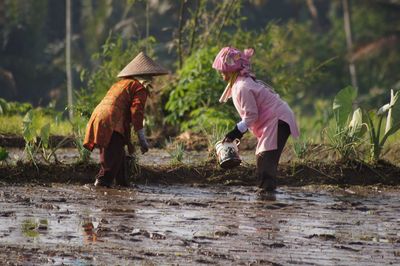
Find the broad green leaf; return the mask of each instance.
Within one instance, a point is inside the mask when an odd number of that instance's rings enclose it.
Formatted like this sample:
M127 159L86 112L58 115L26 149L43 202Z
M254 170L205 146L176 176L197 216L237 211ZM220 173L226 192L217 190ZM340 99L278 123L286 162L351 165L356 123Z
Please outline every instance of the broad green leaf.
M23 119L23 123L31 123L33 118L33 113L32 111L28 111L24 117Z
M22 121L23 125L23 137L26 142L30 142L34 140L35 139L35 135L32 128L33 114L33 112L32 111L28 111L24 117Z
M361 108L357 108L353 113L352 119L351 120L349 124L350 132L351 136L356 136L354 137L360 138L366 131L366 126L363 122L363 119L362 112Z
M353 103L357 96L357 92L355 88L351 86L348 86L338 92L334 99L333 106L333 110L336 122L338 127L343 129L346 125L352 112L353 108Z
M41 128L40 132L40 136L42 143L45 148L48 148L49 143L50 129L50 124L48 123Z

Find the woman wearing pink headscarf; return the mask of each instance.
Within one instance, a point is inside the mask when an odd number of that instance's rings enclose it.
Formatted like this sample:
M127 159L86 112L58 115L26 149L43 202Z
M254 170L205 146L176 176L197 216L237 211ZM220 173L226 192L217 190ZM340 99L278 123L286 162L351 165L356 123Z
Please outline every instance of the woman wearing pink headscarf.
M254 74L251 71L250 59L254 53L254 49L245 49L243 52L233 47L224 47L217 55L212 66L215 69L220 72L223 78L228 84L220 98L220 102L225 102L230 98L232 98L234 105L242 120L236 124L235 128L226 134L224 141L231 142L236 139L241 139L244 133L249 130L254 134L258 141L256 149L257 163L257 172L260 188L269 191L275 190L276 186L276 182L277 168L282 151L290 134L297 138L300 134L292 111L286 102L282 100L272 87L256 79Z

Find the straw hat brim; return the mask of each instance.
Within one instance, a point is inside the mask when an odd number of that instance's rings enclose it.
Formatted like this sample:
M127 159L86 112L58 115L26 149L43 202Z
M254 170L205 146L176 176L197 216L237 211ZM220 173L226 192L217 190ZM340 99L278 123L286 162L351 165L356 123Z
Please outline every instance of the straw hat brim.
M116 76L119 77L135 76L142 75L149 75L156 76L169 74L169 71L154 61L144 53L140 52L129 64L124 67L124 69Z

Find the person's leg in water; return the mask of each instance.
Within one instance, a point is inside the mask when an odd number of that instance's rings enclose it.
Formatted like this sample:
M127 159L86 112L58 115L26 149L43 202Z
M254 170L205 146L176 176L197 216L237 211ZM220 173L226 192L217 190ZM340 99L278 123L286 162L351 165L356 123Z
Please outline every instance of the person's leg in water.
M123 166L125 159L124 141L124 137L119 133L114 131L111 137L109 144L106 148L100 148L100 168L99 172L96 176L95 186L104 186L109 187L112 185L113 181L117 176Z
M117 185L127 187L130 185L128 180L129 174L129 168L128 164L127 157L124 150L121 166L115 178L116 182Z
M284 147L290 134L290 129L289 125L285 122L279 119L278 124L278 147L276 150L268 151L263 152L257 155L257 173L259 182L259 187L267 191L274 191L276 188L276 180L278 163Z

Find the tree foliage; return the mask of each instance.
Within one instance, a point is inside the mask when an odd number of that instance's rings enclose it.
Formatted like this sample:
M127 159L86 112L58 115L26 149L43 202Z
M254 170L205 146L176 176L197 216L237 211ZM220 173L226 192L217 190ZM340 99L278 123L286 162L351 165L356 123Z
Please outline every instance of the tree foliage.
M179 125L182 130L193 128L200 130L204 127L208 128L217 123L232 124L234 116L232 116L232 106L221 105L218 100L225 86L223 81L217 72L211 66L215 55L218 51L217 47L205 48L197 51L187 58L182 68L178 72L179 79L170 88L169 98L165 108L169 113L165 120L174 125Z
M236 119L232 104L218 105L217 100L225 85L209 65L217 51L224 46L232 45L242 49L252 46L257 50L252 60L257 77L271 84L281 96L303 115L320 115L316 102L332 98L340 88L346 87L350 82L347 63L354 62L357 70L359 103L369 108L384 104L389 89L400 89L400 65L399 2L390 0L372 1L355 0L349 1L354 45L354 51L347 51L343 22L342 1L302 1L295 0L277 1L207 0L178 1L108 0L73 1L73 32L72 47L74 82L75 88L81 87L79 107L83 113L89 113L115 79L115 74L141 49L148 49L160 58L164 64L176 73L164 92L168 103L164 110L169 123L180 129L194 128L207 123L233 123ZM57 101L59 110L65 108L65 55L65 3L61 1L37 0L33 1L17 0L0 0L0 28L2 32L0 39L0 96L8 100L29 101L35 105L45 106L51 101ZM159 40L145 40L148 31ZM110 30L121 37L108 37ZM82 82L77 76L85 68ZM310 2L314 4L314 10L310 10Z

